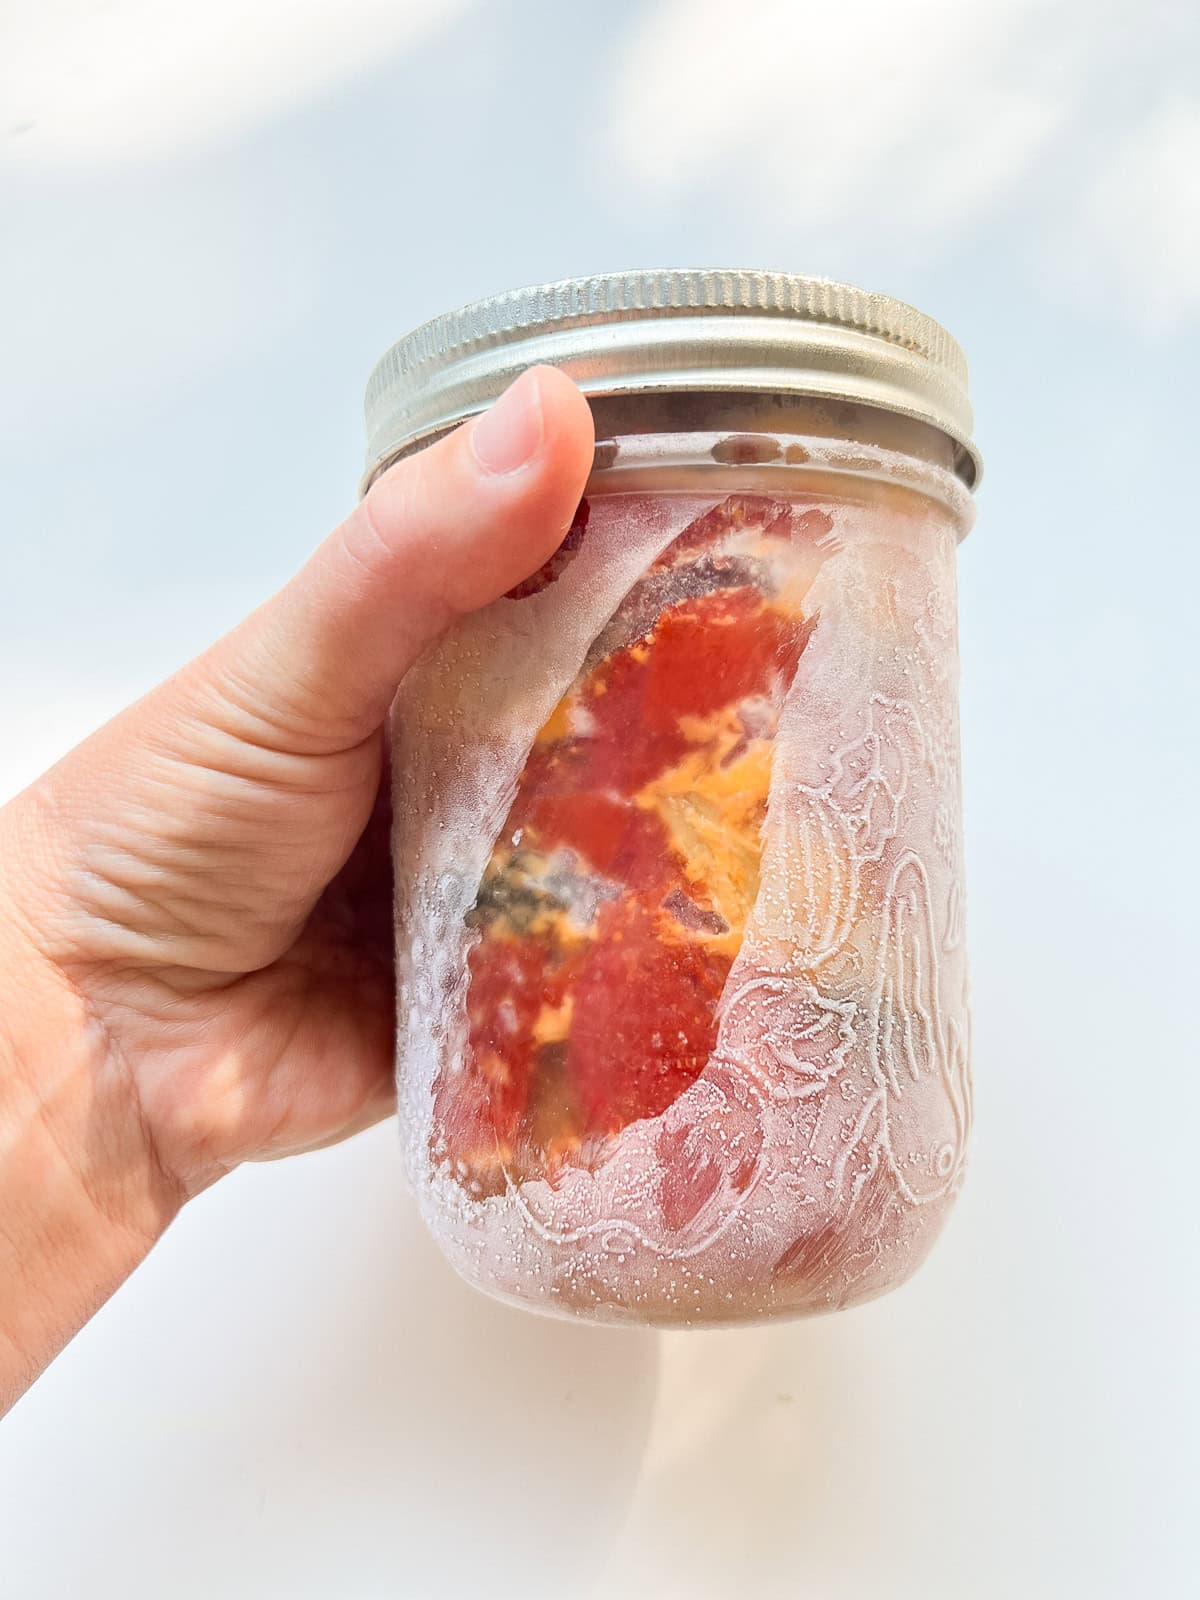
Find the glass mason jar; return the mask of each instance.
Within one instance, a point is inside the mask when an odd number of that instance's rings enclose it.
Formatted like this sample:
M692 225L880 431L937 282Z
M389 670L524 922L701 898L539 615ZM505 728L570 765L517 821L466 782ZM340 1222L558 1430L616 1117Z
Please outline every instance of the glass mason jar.
M941 328L907 306L840 285L767 273L618 274L505 295L426 325L385 355L368 389L368 478L488 403L524 367L543 360L562 366L590 396L597 429L595 465L569 535L542 569L483 612L460 620L404 679L393 714L400 1119L408 1173L430 1229L457 1270L485 1291L544 1312L615 1322L708 1325L838 1308L885 1291L909 1275L929 1250L960 1184L971 1111L960 812L955 565L977 475L962 354Z

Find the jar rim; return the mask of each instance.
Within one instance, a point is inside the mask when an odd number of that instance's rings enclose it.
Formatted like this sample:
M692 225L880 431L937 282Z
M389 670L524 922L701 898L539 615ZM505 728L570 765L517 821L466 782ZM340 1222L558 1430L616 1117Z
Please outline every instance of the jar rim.
M855 498L856 486L884 483L940 504L955 523L957 541L961 543L974 527L974 497L957 473L933 461L923 460L901 450L858 439L833 436L803 436L804 460L788 460L786 449L801 436L754 435L755 439L775 440L780 447L774 456L733 464L722 461L715 448L729 442L726 434L691 431L622 441L612 458L594 467L584 492L589 500L604 494L638 493L627 481L631 478L657 480L661 494L663 473L672 473L677 480L671 492L708 498L725 493L791 496L804 493L821 501L836 482L843 497ZM715 489L705 482L733 470L740 474L737 489ZM819 479L825 492L804 487L808 479Z
M828 279L756 270L685 269L609 273L508 291L438 316L398 340L376 364L364 397L368 442L364 484L387 463L487 407L518 374L534 364L551 364L564 370L588 396L695 391L797 394L874 406L936 426L959 446L956 471L969 490L978 485L982 463L973 439L966 361L960 346L940 324L904 302Z

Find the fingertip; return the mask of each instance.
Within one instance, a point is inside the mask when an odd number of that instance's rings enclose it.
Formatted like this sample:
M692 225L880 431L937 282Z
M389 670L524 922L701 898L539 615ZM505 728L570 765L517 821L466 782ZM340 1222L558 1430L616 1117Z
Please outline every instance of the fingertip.
M560 370L544 364L530 367L517 377L487 409L469 421L462 432L473 463L485 479L510 479L521 473L562 474L573 480L589 470L594 444L594 427L589 405L577 386Z
M538 383L543 413L545 446L560 454L564 467L569 467L574 478L578 478L580 491L591 468L595 439L594 421L589 403L577 385L560 369L545 364L528 369Z
M566 374L552 367L534 368L542 394L545 438L542 451L546 494L557 506L557 535L544 555L551 554L573 519L593 467L595 451L595 426L591 407L582 392Z
M460 555L471 557L448 576L441 592L453 611L471 610L499 596L531 574L552 555L572 523L592 467L594 452L594 425L589 403L574 382L557 368L541 365L527 369L491 407L444 442L448 457L468 462L476 485L470 496L475 514L461 525ZM512 464L524 448L524 459Z

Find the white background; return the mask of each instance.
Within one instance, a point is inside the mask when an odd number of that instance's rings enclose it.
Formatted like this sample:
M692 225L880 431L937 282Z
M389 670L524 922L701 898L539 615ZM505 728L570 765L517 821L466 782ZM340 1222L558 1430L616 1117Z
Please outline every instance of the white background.
M241 1172L203 1197L0 1428L0 1593L10 1600L194 1597L786 1597L797 1600L1173 1597L1196 1593L1196 1225L1198 825L1196 375L1200 354L1200 17L1190 0L906 0L483 4L5 0L0 5L0 787L11 793L87 729L207 642L284 578L349 504L359 465L361 385L383 346L427 314L520 282L633 265L761 265L840 276L904 296L946 321L968 349L987 473L977 529L962 551L964 709L978 1091L972 1178L944 1240L916 1280L887 1300L834 1318L736 1333L656 1335L549 1324L487 1302L454 1281L412 1215L389 1126L323 1155Z

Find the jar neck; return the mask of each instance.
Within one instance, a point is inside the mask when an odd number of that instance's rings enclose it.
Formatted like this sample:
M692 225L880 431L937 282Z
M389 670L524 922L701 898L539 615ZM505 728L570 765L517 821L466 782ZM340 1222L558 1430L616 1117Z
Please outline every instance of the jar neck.
M770 493L853 500L869 505L894 495L932 502L952 515L960 540L972 528L975 507L969 486L975 470L969 453L946 434L931 425L876 406L793 394L687 391L590 397L596 440L594 466L585 491L589 498L607 494L672 492L719 496L732 493ZM435 441L434 434L380 462L363 485L363 492L386 467Z
M625 435L702 432L806 436L858 441L926 461L958 475L969 487L974 470L967 452L946 434L931 425L878 406L814 396L776 393L688 391L593 397L590 402L598 440L616 439Z
M850 501L866 505L927 501L950 513L962 538L973 522L973 498L955 469L955 442L926 425L875 408L775 396L641 395L592 401L597 438L594 467L585 492L589 498L610 494L689 493L715 496L758 493Z

